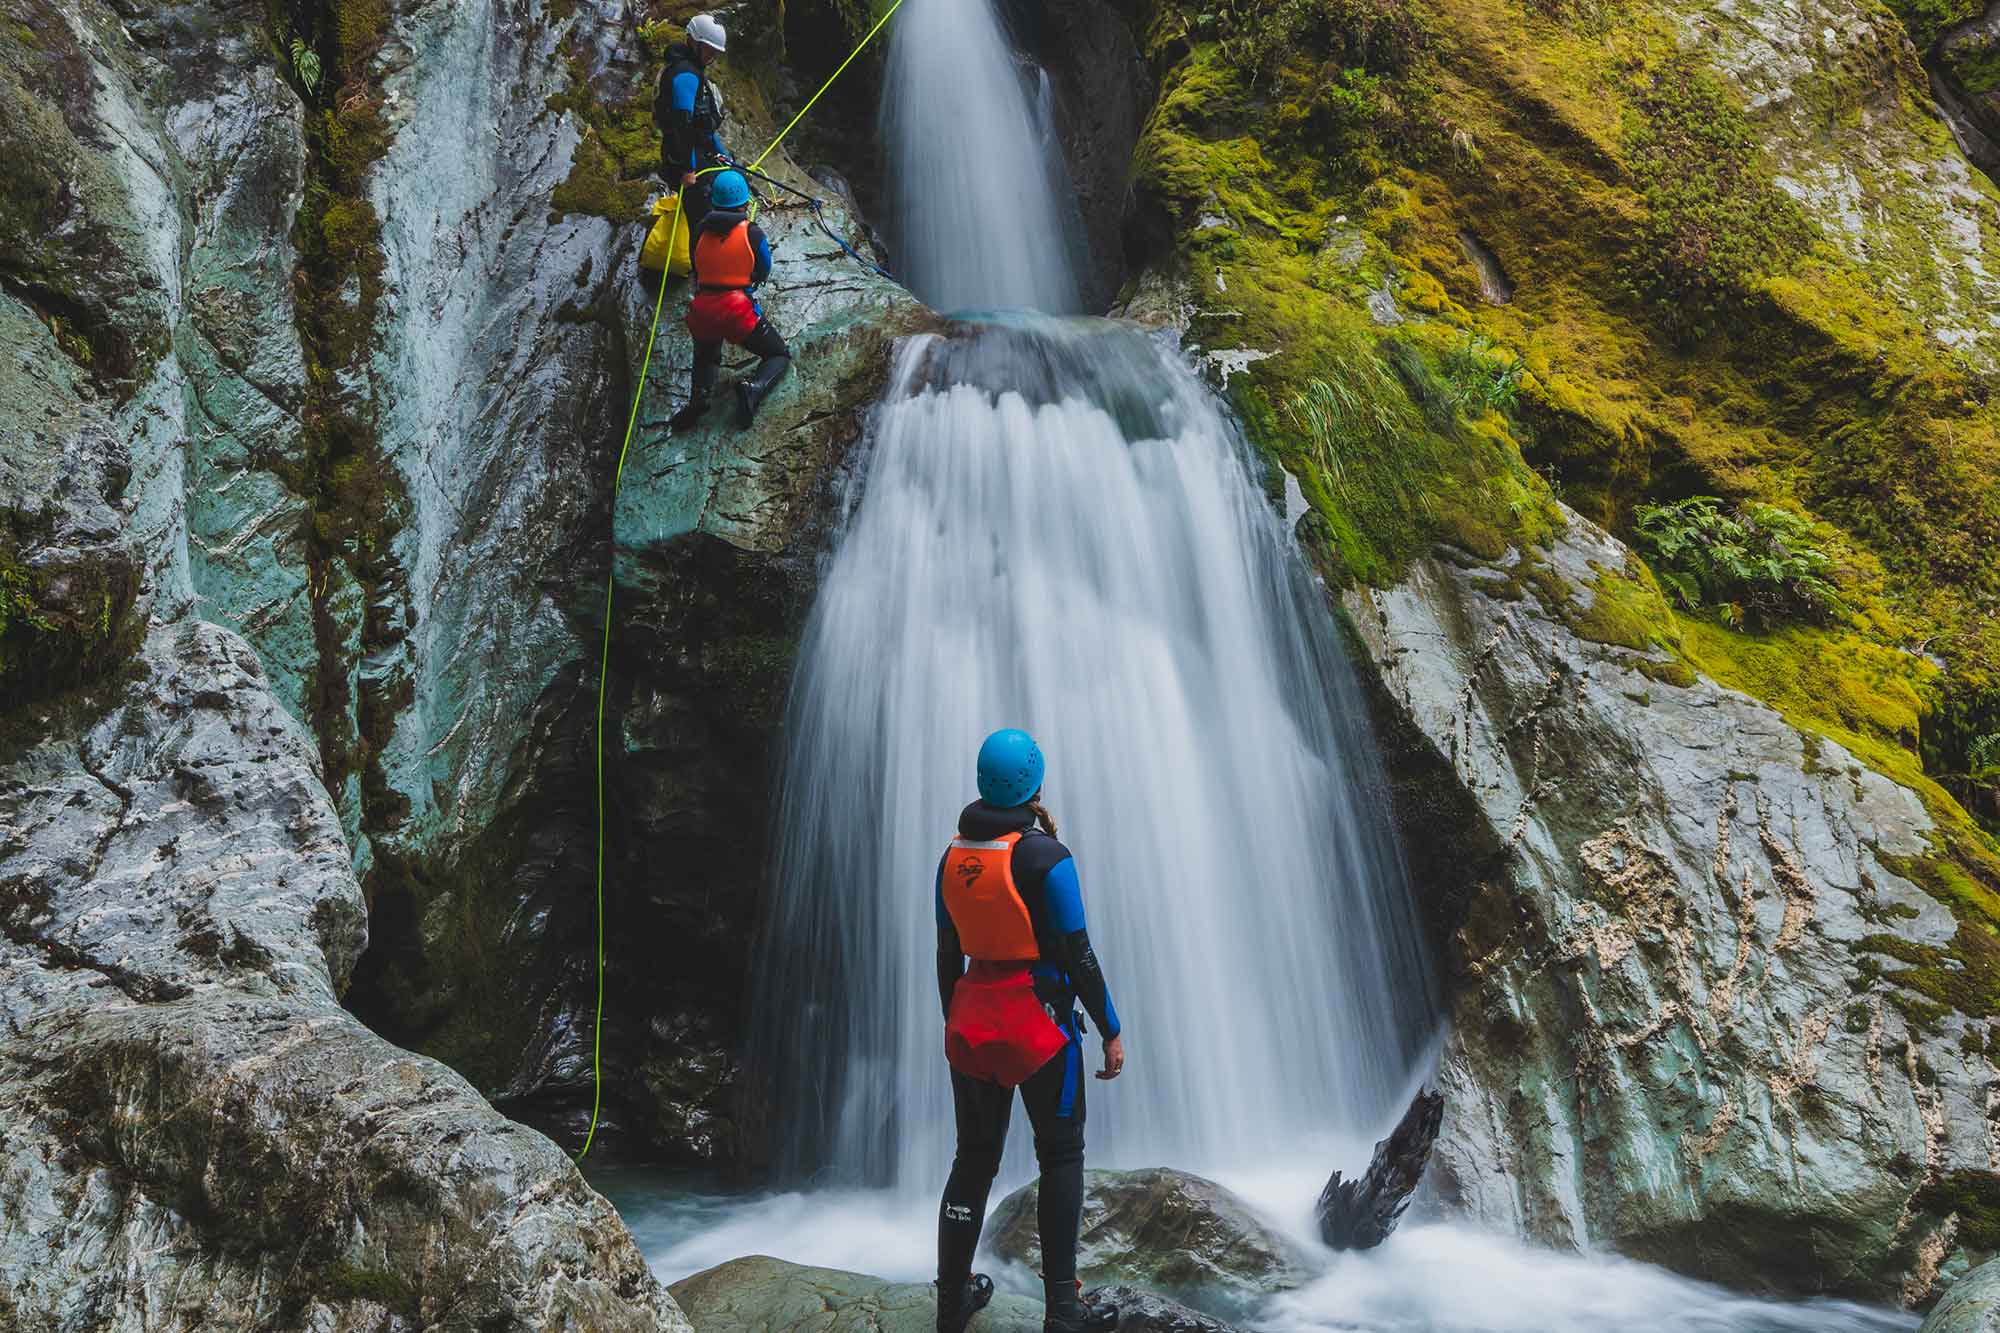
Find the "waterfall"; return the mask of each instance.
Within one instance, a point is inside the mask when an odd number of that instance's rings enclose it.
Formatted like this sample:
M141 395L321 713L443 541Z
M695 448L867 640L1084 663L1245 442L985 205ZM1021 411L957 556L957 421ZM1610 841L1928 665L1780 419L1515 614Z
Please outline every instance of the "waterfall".
M1049 760L1047 795L1080 866L1092 934L1128 1030L1130 1064L1122 1080L1089 1088L1093 1162L1207 1169L1268 1157L1272 1145L1341 1130L1368 1133L1396 1108L1430 1018L1424 970L1398 856L1381 811L1364 794L1376 771L1360 708L1325 602L1245 466L1241 445L1211 396L1171 352L1138 330L1105 322L1024 317L907 344L894 373L848 520L806 631L789 723L769 976L783 978L763 1041L798 1167L832 1167L841 1178L935 1190L951 1155L952 1125L934 970L933 869L972 790L972 755L989 729L1020 724L1039 736Z
M1210 1168L1267 1158L1273 1143L1375 1129L1395 1111L1434 1017L1403 871L1380 804L1374 756L1327 604L1250 473L1241 441L1211 395L1169 347L1131 326L1021 312L905 344L851 488L849 511L803 640L788 718L776 874L753 1051L779 1121L777 1143L794 1173L929 1192L941 1183L954 1138L935 973L934 867L973 791L972 756L989 730L1017 724L1039 736L1049 761L1046 792L1080 867L1093 938L1126 1025L1130 1063L1122 1080L1089 1088L1093 1162ZM1046 89L1031 100L988 0L907 0L885 98L909 272L936 304L1067 308L1072 296L1055 205L1030 127L1049 124Z
M891 160L890 199L899 271L915 294L940 311L1025 308L1054 313L1075 312L1079 302L1054 185L1061 179L1059 153L1048 117L1037 115L991 0L907 0L896 20L882 102L882 125Z

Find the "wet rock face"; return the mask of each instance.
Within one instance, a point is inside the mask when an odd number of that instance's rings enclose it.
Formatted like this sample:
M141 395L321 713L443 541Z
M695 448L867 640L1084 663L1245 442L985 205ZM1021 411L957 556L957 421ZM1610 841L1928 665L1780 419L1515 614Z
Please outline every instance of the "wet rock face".
M1920 1190L1955 1173L1989 1171L1996 1151L1986 1098L1994 1077L1979 1019L1909 1009L1879 977L1882 932L1939 945L1957 929L1950 911L1895 869L1927 851L1934 825L1918 799L1830 742L1794 730L1767 707L1699 678L1686 687L1647 675L1644 654L1578 637L1513 568L1515 552L1495 566L1425 559L1394 589L1346 594L1351 619L1402 713L1427 735L1479 809L1474 841L1498 846L1471 892L1445 906L1455 1001L1442 1076L1447 1111L1431 1175L1449 1206L1556 1246L1606 1246L1737 1285L1920 1301L1952 1266L1958 1220L1926 1205ZM1545 557L1572 598L1591 599L1598 572L1624 570L1629 552L1574 516Z
M1962 1276L1924 1320L1918 1333L2000 1333L2000 1262L1990 1262Z
M1080 241L1076 258L1080 293L1087 311L1107 310L1123 285L1128 268L1122 229L1130 200L1129 170L1133 151L1153 94L1130 24L1114 5L1098 0L1017 0L1003 7L1018 38L1048 72L1053 85L1060 145L1074 196L1071 201Z
M804 1267L761 1256L736 1260L675 1283L672 1294L701 1329L758 1329L774 1333L928 1333L937 1327L934 1284L902 1283L836 1270ZM1113 1297L1120 1306L1119 1328L1129 1333L1233 1333L1227 1324L1156 1295L1122 1287L1092 1294L1094 1298ZM1041 1333L1043 1316L1042 1300L1003 1292L969 1324L971 1333Z
M357 982L357 1009L387 1035L444 1057L519 1114L583 1140L595 1019L595 730L608 536L617 570L605 701L607 994L605 1028L609 1148L637 1139L651 1156L729 1163L755 1151L739 1125L738 1023L765 864L772 738L838 490L832 482L885 368L890 343L919 313L907 295L848 260L795 199L771 188L760 218L776 259L759 301L794 349L794 367L748 432L734 428L731 387L702 429L670 439L664 422L685 400L691 363L684 279L668 283L615 509L612 479L661 290L635 267L644 226L549 207L592 125L545 108L569 49L585 44L591 92L606 106L649 95L657 70L635 46L602 40L632 16L614 2L565 22L495 6L413 6L399 16L380 63L398 137L370 179L383 220L389 294L372 372L384 453L402 474L410 508L393 546L399 576L385 582L394 639L356 659L363 704L379 698L389 731L356 792L379 939ZM725 142L752 158L776 128L736 117L760 104L744 73L724 68ZM762 169L813 195L830 193L778 153ZM836 197L825 221L844 236L858 229ZM463 108L506 86L483 121Z
M373 1035L340 1006L369 932L352 851L302 707L306 669L286 646L317 593L294 560L308 511L296 492L302 355L292 328L290 231L304 157L297 100L270 66L259 10L225 5L131 19L91 5L33 8L33 24L0 24L0 67L66 79L64 133L50 140L72 185L53 245L110 245L120 258L93 268L55 254L0 293L8 350L0 381L8 409L0 500L37 604L60 607L84 584L100 621L89 662L29 698L9 688L0 710L0 1254L0 1326L42 1329L408 1329L439 1325L686 1329L615 1215L548 1140L499 1116L461 1076ZM109 356L76 309L106 310L161 330L142 355Z
M693 345L682 321L687 283L672 280L613 522L615 573L606 763L614 819L608 834L607 908L629 946L612 959L606 1033L638 1077L618 1090L619 1125L682 1161L754 1165L768 1155L754 1096L738 1065L756 934L763 912L779 739L797 641L810 608L868 411L885 379L894 340L934 321L905 291L847 259L802 209L775 198L758 219L773 246L773 276L759 291L760 305L793 350L793 363L748 430L735 427L731 380L753 357L729 351L718 406L699 427L671 436L663 423L687 400ZM628 282L620 292L621 317L636 331L649 327L655 291ZM763 168L801 189L819 188L781 154ZM824 210L833 229L851 235L853 219L836 203ZM754 143L755 135L732 122L724 142Z
M1267 1225L1226 1188L1184 1172L1164 1168L1126 1172L1087 1170L1077 1272L1088 1285L1124 1283L1171 1294L1191 1306L1225 1318L1240 1314L1271 1294L1301 1286L1312 1277L1309 1261L1299 1248ZM1005 1198L988 1222L984 1243L994 1256L1039 1272L1041 1259L1036 1212L1039 1186L1032 1183Z

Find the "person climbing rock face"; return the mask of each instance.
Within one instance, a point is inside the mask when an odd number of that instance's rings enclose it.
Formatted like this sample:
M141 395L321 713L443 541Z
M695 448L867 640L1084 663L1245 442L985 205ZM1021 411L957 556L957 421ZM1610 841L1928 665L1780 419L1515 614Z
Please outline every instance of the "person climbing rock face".
M1016 1086L1030 1118L1040 1173L1038 1216L1045 1289L1045 1333L1081 1333L1115 1326L1116 1308L1083 1303L1075 1266L1082 1197L1085 1109L1080 1002L1103 1039L1101 1079L1117 1078L1125 1061L1120 1022L1087 932L1077 868L1041 798L1045 761L1037 743L1024 731L1006 728L986 738L976 764L979 799L961 811L958 833L939 862L934 893L938 932L937 966L957 1129L957 1150L940 1208L937 1329L959 1333L994 1292L990 1278L970 1272L992 1185L1000 1164Z
M688 21L685 41L668 49L653 108L653 120L662 137L660 174L670 188L680 189L686 217L699 220L708 210L712 170L729 160L720 140L721 114L717 93L706 74L707 67L725 54L727 37L725 28L713 15L701 14Z
M676 430L695 425L709 408L719 376L723 344L738 344L762 358L753 376L737 383L738 426L749 426L763 400L790 365L789 348L754 300L753 289L770 275L771 253L767 238L746 212L751 198L746 178L737 170L724 170L715 176L710 191L713 208L699 221L691 253L694 294L685 321L695 341L690 401L670 420Z

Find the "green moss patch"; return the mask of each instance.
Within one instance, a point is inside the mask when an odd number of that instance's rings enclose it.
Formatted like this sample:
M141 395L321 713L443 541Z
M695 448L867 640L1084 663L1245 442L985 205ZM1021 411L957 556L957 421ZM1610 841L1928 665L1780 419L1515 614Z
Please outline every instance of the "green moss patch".
M1989 1252L2000 1249L2000 1174L1974 1170L1959 1170L1947 1173L1925 1184L1912 1200L1911 1208L1939 1216L1956 1213L1960 1220L1956 1240L1970 1249Z
M121 550L104 550L67 565L30 568L22 554L46 534L19 531L0 514L0 699L8 707L100 678L133 652L145 628L130 615L138 590L139 572Z
M578 120L580 137L568 175L551 196L551 217L574 213L592 214L623 223L638 219L650 194L659 184L660 139L651 119L651 86L641 79L630 97L613 107L603 104L590 80L583 55L566 44L564 55L568 81L564 89L546 100L550 112L571 114Z
M1805 250L1812 231L1797 203L1776 188L1743 111L1691 54L1663 61L1631 103L1624 145L1647 213L1628 260L1628 282L1673 336L1694 343L1706 336L1758 279L1789 267Z

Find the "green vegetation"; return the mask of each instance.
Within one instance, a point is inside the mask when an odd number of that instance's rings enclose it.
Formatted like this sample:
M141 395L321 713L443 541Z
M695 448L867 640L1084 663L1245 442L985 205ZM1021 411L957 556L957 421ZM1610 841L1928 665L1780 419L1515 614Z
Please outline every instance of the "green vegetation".
M1861 954L1856 972L1894 981L1897 1001L1934 1022L1937 1006L1992 1011L2000 858L1961 799L1993 812L2000 710L2000 435L1993 382L1934 338L1946 270L1925 269L1933 241L1909 235L1906 181L1868 179L1870 266L1848 260L1776 185L1768 149L1792 132L1699 65L1661 11L1563 0L1424 0L1403 27L1393 3L1269 5L1270 18L1212 0L1142 4L1144 43L1161 91L1135 153L1136 239L1185 283L1201 345L1275 353L1230 380L1229 396L1254 443L1295 477L1313 510L1299 533L1330 579L1390 582L1427 550L1470 563L1517 553L1494 595L1528 597L1582 637L1644 653L1633 665L1665 684L1689 685L1697 672L1747 693L1916 793L1939 826L1933 852L1905 870L1957 915L1958 937L1920 958ZM1586 516L1637 541L1657 565L1598 570L1586 598L1537 549L1552 527L1552 487ZM1885 89L1821 75L1829 134L1844 136ZM1503 262L1515 289L1507 305L1489 304L1462 237L1469 233ZM1920 78L1893 64L1911 135L1932 135ZM1834 748L1809 741L1804 767L1831 766Z
M1635 99L1628 119L1625 147L1647 212L1628 263L1628 284L1672 334L1686 343L1701 340L1738 304L1757 279L1784 270L1804 252L1812 230L1796 202L1774 187L1745 114L1690 54L1670 59L1653 72L1650 84Z
M399 1274L349 1263L333 1263L312 1277L312 1294L319 1299L337 1302L370 1300L408 1319L421 1319L421 1293L409 1279Z
M1460 411L1480 407L1504 413L1512 411L1519 403L1526 366L1520 359L1496 353L1490 336L1480 333L1468 333L1462 343L1451 348L1443 357L1442 368L1453 389L1454 405Z
M0 698L6 706L70 689L101 677L132 652L143 629L129 614L138 590L138 573L121 553L98 552L69 567L30 569L21 554L47 534L21 533L0 513Z
M1912 1201L1913 1209L1941 1216L1955 1212L1960 1220L1956 1240L1974 1251L1990 1252L2000 1248L2000 1177L1991 1172L1961 1169L1944 1173L1923 1186Z
M622 223L639 219L650 194L658 187L659 135L651 120L651 86L647 80L639 80L630 98L615 106L604 106L590 82L583 54L565 42L564 52L569 81L565 89L545 101L549 112L574 114L579 124L580 139L572 159L571 171L551 196L551 217L582 212ZM679 29L657 22L642 27L656 35L646 46L678 40Z
M317 96L321 75L321 64L319 56L309 48L301 38L294 36L291 41L290 50L292 66L295 75L308 97Z
M1983 9L1983 0L1890 0L1889 8L1901 19L1919 52L1927 51L1942 33L1949 29L1979 16Z
M1948 77L1972 97L1981 97L2000 89L2000 36L1994 36L1984 30L1975 30L1940 48L1939 59Z
M1718 498L1705 495L1671 503L1638 505L1634 514L1637 538L1653 555L1660 578L1685 608L1715 607L1731 626L1765 627L1791 619L1823 620L1838 611L1841 602L1828 578L1830 559L1812 544L1808 523L1797 515L1768 504L1753 504L1726 512Z
M287 470L286 484L309 502L311 514L306 546L319 664L310 710L329 787L339 799L352 776L360 774L365 795L386 786L370 762L386 737L388 706L399 687L394 681L355 689L356 658L404 632L381 591L399 577L390 549L407 504L402 478L381 449L364 383L387 273L379 218L366 193L369 173L390 147L391 136L371 67L388 32L389 12L384 0L335 0L328 6L294 0L270 12L272 44L290 52L295 87L306 104L307 174L292 237L298 261L293 283L296 325L306 362L307 396L300 413L305 462ZM358 589L361 611L342 590Z

